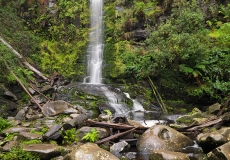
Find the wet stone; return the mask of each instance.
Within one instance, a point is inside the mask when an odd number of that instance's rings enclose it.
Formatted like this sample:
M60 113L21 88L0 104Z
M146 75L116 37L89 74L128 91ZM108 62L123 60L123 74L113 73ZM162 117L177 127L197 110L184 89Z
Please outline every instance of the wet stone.
M115 154L116 154L124 150L126 146L127 148L128 144L126 141L122 141L117 143L116 143L111 146L110 148L110 152L111 152Z
M195 143L191 140L191 139L177 131L167 126L163 125L157 125L150 128L142 134L138 140L137 144L137 148L139 151L149 153L156 150L162 150L177 151L175 152L181 151L184 147L191 146Z
M14 147L19 145L19 142L17 141L10 141L8 142L4 145L2 149L4 150L2 151L9 151Z
M17 141L18 139L19 141L22 140L35 140L33 139L41 140L42 136L39 134L32 133L28 132L20 132L17 137Z
M81 146L74 150L66 156L65 156L63 160L119 160L118 158L111 153L99 147L95 144L91 143L87 143L82 145Z
M150 155L149 160L190 160L189 156L187 154L178 152L174 152L165 150L157 150L153 152Z
M106 129L98 127L89 127L85 126L79 129L79 134L78 135L80 138L81 139L84 135L88 133L94 128L98 131L99 137L101 139L106 137L110 134L109 133Z
M223 145L213 150L207 154L208 158L208 159L213 160L229 160L230 158L230 153L229 155L230 151L230 142L226 143Z
M24 132L28 132L32 129L24 127L12 127L10 128L5 130L1 132L1 134L12 133L17 133Z
M47 160L55 157L60 155L60 147L56 145L52 144L31 144L29 145L24 145L22 146L23 150L30 152L32 152L36 154L42 159L47 159Z

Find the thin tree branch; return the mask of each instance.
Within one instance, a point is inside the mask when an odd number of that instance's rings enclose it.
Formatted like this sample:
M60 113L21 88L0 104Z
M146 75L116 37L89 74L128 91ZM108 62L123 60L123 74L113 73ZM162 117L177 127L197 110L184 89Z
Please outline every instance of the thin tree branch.
M21 54L19 53L9 44L0 36L0 41L11 50L12 50L15 55L20 59L22 63L35 73L46 81L48 81L50 80L39 71L27 62Z

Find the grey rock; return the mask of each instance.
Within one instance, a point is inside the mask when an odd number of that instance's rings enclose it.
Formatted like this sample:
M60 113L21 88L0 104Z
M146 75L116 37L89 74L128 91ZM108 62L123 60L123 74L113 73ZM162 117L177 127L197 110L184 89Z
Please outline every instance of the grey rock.
M12 133L28 132L32 129L24 127L20 127L16 126L18 127L12 127L2 131L1 134Z
M196 137L197 141L198 144L207 151L210 151L215 148L219 146L224 144L225 143L230 141L230 127L224 127L219 130L208 133L201 133Z
M56 145L52 144L31 144L29 145L24 145L22 146L23 150L37 154L41 159L50 159L60 155L60 147Z
M137 149L142 152L146 152L149 153L156 150L166 150L173 151L177 152L182 150L182 148L193 145L194 143L191 139L177 131L167 126L161 125L157 125L152 127L151 128L144 132L138 140L137 145Z
M59 131L62 127L62 125L58 124L53 125L43 136L43 139L47 139L47 140L51 138L52 134L53 135ZM57 134L54 136L56 137L57 135Z
M71 107L73 106L71 105L67 102L60 100L56 100L58 101L52 101L47 103L43 105L42 112L43 112L45 116L54 116L60 114L66 114L77 113L79 112L75 109Z
M111 153L99 147L95 144L91 143L87 143L80 146L80 147L72 151L72 152L65 156L63 160L119 160L119 158L118 158Z
M187 154L178 152L174 152L165 150L155 150L157 151L153 151L150 155L149 160L190 160L189 156Z
M39 94L40 95L36 95L32 97L36 100L37 103L42 104L40 103L45 103L47 100L43 95ZM35 103L33 102L35 101L31 100L32 103Z
M118 153L124 150L125 147L129 145L128 144L126 141L123 141L116 143L111 146L110 148L110 152L117 154Z
M45 93L47 93L53 90L53 89L50 85L46 85L42 87L40 91L40 92Z
M8 142L4 145L2 149L4 150L2 151L6 151L4 152L9 151L14 147L19 145L19 142L17 141L10 141Z
M32 133L28 132L20 132L17 137L17 139L18 141L23 140L35 140L33 139L41 140L42 136L39 134Z
M101 139L106 137L109 136L109 133L106 129L98 127L89 127L85 126L83 127L78 130L79 132L78 136L79 136L80 139L86 134L90 132L92 128L95 128L98 132L99 138Z
M209 114L216 114L220 111L221 107L221 104L217 103L214 104L208 107L207 112Z
M215 149L207 154L208 158L208 159L213 160L229 160L230 158L230 153L229 155L230 151L230 142L226 143L223 145Z

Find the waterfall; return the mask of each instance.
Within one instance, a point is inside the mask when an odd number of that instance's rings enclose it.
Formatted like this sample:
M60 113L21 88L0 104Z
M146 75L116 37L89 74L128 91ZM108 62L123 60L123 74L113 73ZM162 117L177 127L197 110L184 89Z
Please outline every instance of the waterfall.
M102 82L102 73L103 45L103 37L102 39L103 31L103 26L102 22L103 18L103 0L91 0L90 3L90 16L91 30L89 38L89 45L87 50L88 64L88 77L86 78L88 83L95 84L101 84Z

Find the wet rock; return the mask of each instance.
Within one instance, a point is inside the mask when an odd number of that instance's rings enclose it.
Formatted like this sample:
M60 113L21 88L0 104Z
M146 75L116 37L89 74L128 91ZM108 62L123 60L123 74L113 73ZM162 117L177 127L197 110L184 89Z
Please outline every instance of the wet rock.
M118 158L111 153L99 147L95 144L91 143L87 143L80 146L80 147L74 150L66 156L65 156L63 160L119 160Z
M36 100L37 103L42 104L40 103L45 103L47 100L44 96L39 94L40 95L36 95L32 97ZM35 103L33 102L35 101L31 100L32 103Z
M82 126L83 126L84 122L84 121L88 119L88 116L84 114L80 114L80 115L67 122L63 125L63 128L66 130L73 128L78 128Z
M33 89L29 87L28 89L31 94L33 95L36 91Z
M19 142L17 141L10 141L8 142L4 145L2 149L4 149L2 150L6 152L7 151L11 151L12 148L19 145Z
M101 113L98 117L99 120L102 121L109 121L112 117L113 116L102 114Z
M152 152L150 155L149 160L190 160L189 156L187 154L178 152L174 152L165 150L159 150Z
M86 134L90 132L91 130L91 129L95 128L98 132L99 138L101 139L106 137L109 136L109 133L106 129L98 127L89 127L85 126L79 129L79 131L80 133L78 135L80 140L85 134Z
M14 116L16 115L18 111L17 112L17 108L19 108L19 105L9 100L4 98L1 96L0 97L0 102L1 106L0 109L1 117L5 118L9 116Z
M65 117L61 120L66 123L67 122L73 120L69 117Z
M42 87L40 91L41 92L45 94L52 91L53 89L50 85L46 85Z
M19 120L14 120L10 122L13 126L16 126L21 125L21 121Z
M33 139L41 140L42 136L38 134L27 132L20 132L17 137L18 142L19 141L22 140L35 140Z
M136 154L138 153L134 152L127 152L129 153L125 153L123 157L125 158L123 159L132 160L136 159Z
M43 115L42 114L38 114L34 115L26 114L26 119L29 121L33 121L43 117Z
M60 147L56 145L52 144L31 144L29 145L23 145L22 148L23 150L37 154L41 159L45 159L45 160L53 158L60 155Z
M148 36L148 34L147 30L135 30L133 36L133 38L137 41L145 40Z
M20 120L21 121L25 120L25 116L27 111L28 111L28 107L25 107L19 111L15 117L15 120Z
M219 130L215 131L214 131L210 133L202 133L198 135L196 139L197 139L197 143L203 148L205 152L208 152L217 147L224 144L225 143L230 141L230 127L226 127Z
M27 123L23 123L22 126L24 127L28 127L32 124L29 122L25 122Z
M16 127L12 127L2 131L1 134L12 133L28 132L32 129L24 127L22 127L18 126L20 127L17 126Z
M207 112L209 114L216 114L220 111L221 107L221 104L217 103L214 104L208 107Z
M223 145L215 149L207 154L208 158L208 159L213 160L229 160L230 158L230 153L229 155L230 151L230 142L226 143Z
M111 146L110 148L110 152L111 152L116 155L118 153L124 150L127 145L128 147L128 143L126 141L122 141L117 143L116 143Z
M73 106L71 105L67 102L60 100L56 100L58 101L52 101L45 104L44 105L42 109L42 113L43 112L45 116L54 116L60 114L66 114L77 113L79 112L75 109L71 107Z
M52 126L43 136L43 138L44 140L53 139L52 136L55 135L54 137L57 139L58 138L62 135L56 133L60 133L58 132L62 127L62 125L58 124L56 124Z
M203 121L204 119L202 118L207 118L208 116L201 112L199 109L195 108L194 108L192 112L190 112L192 113L188 115L184 115L177 118L176 121L177 122L180 124L187 124L185 125L197 124L200 122L198 121Z
M151 128L144 132L138 140L137 145L137 149L142 152L146 152L149 153L156 150L163 150L176 151L181 151L183 147L190 146L194 144L194 143L191 139L177 131L167 126L161 125L157 125L152 127Z
M70 114L71 119L72 118L74 118L80 115L78 114Z
M132 126L139 127L144 127L142 124L134 120L127 119L127 124Z

